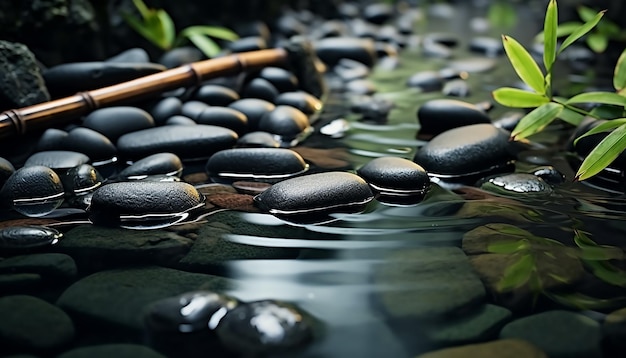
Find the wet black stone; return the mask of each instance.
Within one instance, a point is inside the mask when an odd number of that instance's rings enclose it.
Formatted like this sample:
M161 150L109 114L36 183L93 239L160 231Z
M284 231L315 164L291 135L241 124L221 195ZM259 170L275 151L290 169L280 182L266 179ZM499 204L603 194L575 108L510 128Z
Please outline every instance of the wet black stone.
M173 126L157 127L129 133L120 137L117 143L119 156L124 159L135 160L154 154L165 152L170 152L175 154L183 160L196 160L209 157L217 151L233 147L238 138L237 134L230 129L207 125L198 125L194 126Z
M238 139L236 147L246 147L259 148L257 147L266 148L276 148L280 147L280 143L273 134L266 132L259 131L255 131L246 134Z
M297 137L310 127L307 115L296 108L289 106L277 106L276 108L262 117L259 123L259 130L278 135L288 140Z
M185 46L183 47L177 47L170 50L165 53L159 58L158 62L164 66L169 69L181 66L182 65L187 64L205 59L204 55L198 48L190 46Z
M323 62L330 66L336 65L342 57L358 61L366 65L371 67L374 63L376 59L376 50L374 43L371 39L366 39L347 37L337 37L335 38L328 38L319 40L314 43L314 47L317 55Z
M445 84L442 90L442 93L447 96L460 97L468 97L471 91L468 83L464 80L460 79L456 79L445 83Z
M20 252L35 249L45 248L55 244L62 238L63 234L55 229L43 226L27 225L15 226L3 228L0 229L0 248L5 252Z
M314 114L318 112L322 109L323 105L322 101L310 94L305 92L284 92L277 97L275 101L276 105L285 105L297 108L304 113L308 115Z
M532 170L532 174L542 179L547 183L551 185L555 185L562 184L565 180L565 175L558 170L552 166L541 166Z
M173 116L182 114L182 102L179 98L175 97L166 97L157 102L150 110L150 114L153 118L155 123L158 125L164 124L166 120Z
M360 62L353 60L344 58L344 59L339 60L338 65L334 66L333 70L342 80L347 81L366 78L369 75L370 71L369 67L366 66Z
M389 113L394 107L394 102L387 99L368 96L359 97L352 99L350 110L361 115L363 120L371 120L380 123L384 123L387 121Z
M467 58L451 61L447 64L454 70L461 72L474 73L483 73L488 72L494 69L497 65L497 63L494 59L485 57L475 57L473 58Z
M267 42L264 38L256 36L249 37L244 37L229 43L228 47L231 51L236 53L243 52L262 50L268 48Z
M182 115L176 115L169 118L165 121L164 125L195 125L198 123L192 119Z
M338 20L329 20L324 22L319 26L314 28L313 31L312 38L320 39L320 38L344 36L348 35L346 25L342 21Z
M273 84L276 89L280 92L288 92L297 90L299 83L297 77L292 73L282 68L278 67L265 67L260 71L258 76L268 81Z
M69 95L82 91L95 89L131 80L165 70L164 66L158 64L148 63L128 63L106 62L78 62L61 64L47 69L43 71L43 77L52 97L57 97Z
M120 223L124 216L130 216L154 214L159 215L171 215L183 213L196 208L203 203L204 198L192 185L180 182L167 182L133 181L112 183L102 186L94 192L89 210L91 219L94 223L107 225Z
M259 124L263 116L272 111L277 107L272 103L261 99L251 98L247 98L238 100L232 103L228 106L245 114L248 120L248 129L251 131L255 131L259 130Z
M496 38L486 37L475 37L470 41L469 46L469 51L482 54L488 57L495 57L504 54L504 48L502 43L500 39Z
M15 171L15 169L11 162L4 158L0 157L0 188L3 186L6 181Z
M118 175L119 178L134 179L150 175L159 175L180 176L183 169L183 165L179 157L172 153L157 153L138 160L131 165L123 169Z
M444 177L454 177L486 172L496 167L503 166L513 158L509 150L509 133L490 124L476 124L448 130L436 136L416 153L414 161L421 166L432 175Z
M68 136L68 132L58 129L54 128L46 129L39 139L34 150L38 151L59 150L63 148L63 143Z
M186 333L213 330L227 312L237 307L239 303L237 299L223 294L210 291L194 291L157 301L153 303L146 309L145 320L149 328L153 330Z
M9 177L0 191L0 204L17 209L25 205L27 212L19 211L22 213L31 216L37 216L44 215L55 209L63 198L64 192L63 186L59 177L53 170L45 166L29 166L20 168ZM43 202L45 207L30 206L34 202ZM56 205L53 201L59 201Z
M192 100L184 103L182 106L181 115L185 116L194 120L195 121L199 117L201 113L210 106L205 103L200 101Z
M272 83L267 80L263 78L254 78L248 83L244 87L241 94L242 98L257 98L265 100L269 102L274 102L279 93L279 92Z
M403 49L406 45L406 37L398 32L398 29L394 26L390 25L381 26L378 31L375 38L377 41L394 44Z
M255 197L255 203L262 209L274 214L285 215L306 213L319 211L334 210L355 206L365 205L373 199L373 194L368 184L359 176L345 172L327 172L302 176L285 180L273 185L272 187Z
M238 93L232 89L224 86L211 84L206 84L199 87L194 93L192 97L195 100L203 102L211 106L227 106L232 103L240 99L240 97Z
M431 41L424 41L422 44L422 51L425 56L434 58L447 59L452 58L453 54L451 49L439 43Z
M441 90L444 84L444 80L437 71L422 71L412 75L408 78L406 83L408 87L418 88L425 92L429 92Z
M285 351L303 347L313 338L313 330L311 322L307 321L307 316L293 305L273 300L265 300L241 304L226 314L218 325L216 332L222 344L229 350L246 354L256 354Z
M482 110L472 104L457 100L449 99L434 99L426 102L418 108L417 117L421 127L419 131L419 135L436 135L450 129L468 125L483 123L491 123L489 116Z
M79 165L88 163L91 160L85 154L73 151L57 150L52 151L44 151L35 153L28 158L24 164L24 167L43 166L56 170L64 170L75 167Z
M6 41L0 41L0 110L18 108L39 103L48 101L50 97L34 55L25 45Z
M506 175L496 176L489 179L481 185L482 189L493 192L506 195L518 195L522 194L521 198L534 195L535 196L539 195L543 198L551 194L552 188L541 178L532 174L522 173L512 173Z
M85 154L94 162L110 160L116 156L117 150L114 144L104 135L94 130L83 127L78 127L69 131L68 135L63 142L63 148L66 150L78 152Z
M106 62L129 63L144 63L151 62L147 51L142 48L132 48L119 53L114 56L107 59Z
M370 22L379 25L384 23L390 19L394 15L394 10L392 5L387 3L374 3L366 6L363 10L362 14L365 19Z
M566 148L570 151L581 157L586 157L608 134L608 132L594 134L581 139L574 144L576 139L588 131L602 124L607 122L607 120L600 120L589 117L584 119L573 134L569 139ZM612 168L626 168L626 152L621 152L618 157L608 166Z
M355 37L365 39L374 39L376 36L377 27L370 23L362 19L358 18L350 21L349 24L349 32ZM346 38L351 38L349 37L343 37Z
M104 178L100 174L94 167L88 164L83 164L69 169L65 174L60 177L66 194L76 196L85 195L92 192L100 186L104 182Z
M86 116L83 122L83 126L94 130L103 134L114 143L116 142L119 137L127 133L154 127L155 123L151 115L146 111L136 107L126 106L116 106L107 108L97 109Z
M516 126L525 115L525 113L521 112L507 112L493 122L494 126L501 128L508 131L513 131Z
M432 42L437 43L444 46L452 48L457 46L459 41L458 37L452 33L443 33L437 32L439 33L429 33L424 36L424 42Z
M308 168L308 166L300 155L292 150L280 148L236 148L221 151L213 155L207 163L206 170L210 177L217 182L231 182L239 180L251 180L263 182L275 182L304 173Z
M212 106L203 110L196 119L196 123L201 124L218 126L230 129L241 135L248 131L248 120L245 114L233 108Z
M419 165L407 159L396 157L380 157L370 161L359 169L357 170L357 174L369 183L375 191L390 195L406 196L422 194L426 191L430 184L430 180L426 171Z

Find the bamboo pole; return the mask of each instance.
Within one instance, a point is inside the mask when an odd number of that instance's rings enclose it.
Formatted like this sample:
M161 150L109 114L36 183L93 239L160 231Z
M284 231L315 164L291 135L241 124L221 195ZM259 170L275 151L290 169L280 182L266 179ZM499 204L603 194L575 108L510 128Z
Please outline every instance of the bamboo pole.
M239 73L243 71L255 70L269 66L289 65L289 51L281 48L270 49L234 54L223 57L192 63L175 68L122 83L90 91L81 92L71 96L18 109L13 109L0 113L0 138L6 138L25 134L31 131L42 130L50 127L64 124L76 119L80 116L99 108L113 105L122 101L131 101L143 98L147 98L166 91L182 87L197 85L208 79Z

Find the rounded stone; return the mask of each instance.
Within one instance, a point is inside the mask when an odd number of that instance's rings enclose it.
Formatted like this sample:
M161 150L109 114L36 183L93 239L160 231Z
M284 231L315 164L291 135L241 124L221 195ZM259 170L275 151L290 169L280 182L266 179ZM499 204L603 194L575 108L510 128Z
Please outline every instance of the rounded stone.
M495 57L504 54L504 48L502 43L500 39L488 37L476 37L471 39L469 43L469 51L482 54L488 57Z
M24 351L46 352L61 349L73 340L75 331L72 321L68 315L59 308L41 299L32 296L22 295L0 297L0 312L2 316L0 323L0 344L4 347L10 347Z
M4 205L6 205L27 216L42 216L51 212L55 209L62 203L64 196L64 191L63 186L59 177L52 169L44 166L28 166L19 169L9 177L0 191L0 199Z
M64 170L88 163L91 159L85 154L73 151L55 150L53 151L44 151L33 154L28 158L24 164L24 167L43 166L56 170Z
M447 96L460 97L468 97L471 91L469 85L466 80L460 79L456 79L445 83L441 93Z
M489 117L483 110L472 104L457 100L451 99L434 99L426 102L418 108L417 114L417 118L421 126L419 133L421 135L436 135L448 130L459 127L464 126L482 123L492 123Z
M26 251L34 249L49 247L49 246L54 245L63 237L63 234L56 229L43 226L27 225L21 226L13 226L0 229L0 249L8 251Z
M255 202L260 208L273 214L286 215L324 211L364 205L373 200L374 196L367 182L355 174L344 172L326 172L290 178L275 184L261 194L255 197Z
M508 195L518 195L523 194L522 198L528 195L543 197L552 194L552 188L541 178L533 174L521 173L513 173L505 175L493 177L489 179L481 185L482 189L496 193Z
M244 87L241 94L243 98L257 98L265 100L269 102L274 102L279 93L273 84L267 80L263 78L255 78L248 82Z
M111 140L102 134L92 129L82 127L78 127L69 131L68 135L63 142L63 148L70 151L80 152L88 156L94 162L110 160L116 156L117 150Z
M207 84L199 87L194 93L192 97L195 100L203 102L211 106L227 106L232 103L240 99L240 97L238 93L232 89L224 86L218 85Z
M211 125L218 126L230 129L239 134L244 134L248 129L248 119L245 114L235 109L226 107L211 106L202 111L195 121L199 124Z
M145 320L150 329L161 331L188 333L211 329L215 329L218 324L225 314L237 307L239 303L236 299L223 294L210 291L192 291L176 296L160 300L150 305L146 311L145 316Z
M1 188L8 178L15 172L15 168L11 162L4 158L0 157L0 188Z
M65 140L69 134L66 131L54 128L46 129L39 139L35 148L36 151L59 150L63 148L63 144Z
M438 135L417 151L413 161L420 165L433 176L444 177L456 177L488 172L494 169L505 165L514 158L509 150L509 133L490 124L476 124L452 129Z
M92 166L88 164L83 164L76 167L69 169L65 174L60 177L63 184L65 192L69 195L79 196L87 194L94 191L96 189L104 182L104 180L98 171Z
M405 84L410 87L418 88L425 92L429 92L441 90L444 83L443 79L437 71L421 71L410 76Z
M259 123L259 130L278 135L286 139L291 139L296 137L302 133L310 127L307 115L301 111L294 107L281 105L276 107L273 111L265 114L261 119Z
M172 125L184 125L188 126L192 125L196 125L198 123L192 119L182 115L176 115L167 119L164 124L169 126Z
M299 83L297 77L292 73L283 68L270 66L264 68L260 71L258 76L268 81L273 84L276 89L281 93L286 92L297 91Z
M102 186L94 192L89 210L91 220L96 224L123 224L127 226L141 225L141 221L146 220L152 216L157 220L167 221L170 215L172 219L203 205L204 197L190 184L178 182L133 181L112 183Z
M322 109L323 105L322 101L310 94L305 92L283 92L276 98L275 103L277 105L285 105L294 107L298 109L307 115L311 115L317 113Z
M274 104L265 100L254 98L244 98L231 103L228 107L239 111L246 115L248 122L248 127L250 131L257 131L259 128L259 123L262 117L276 108Z
M366 6L363 10L363 15L365 19L369 22L379 25L387 21L392 17L394 13L394 9L392 5L387 3L374 3Z
M127 133L149 128L154 127L155 123L151 115L146 111L136 107L126 106L111 107L98 109L86 116L83 122L83 126L94 130L103 134L113 142L114 142L121 136Z
M138 160L131 165L123 169L118 175L118 177L128 179L140 179L150 175L157 175L180 176L182 172L183 168L182 162L178 156L172 153L157 153Z
M131 160L137 160L156 153L169 152L177 155L183 160L195 160L206 159L217 151L233 147L238 138L237 134L230 129L207 125L197 125L195 126L173 126L157 127L129 133L119 138L117 145L120 157Z
M276 148L280 147L280 142L275 137L275 136L267 132L255 131L246 134L238 139L236 147L251 147L256 148L260 147L265 148Z
M430 184L430 180L426 171L419 165L407 159L396 157L380 157L372 160L357 170L357 174L368 182L371 187L376 191L387 195L408 196L424 194Z
M217 182L231 182L241 180L251 180L265 182L274 182L286 179L301 174L308 170L308 165L300 155L292 150L280 148L236 148L221 151L213 155L208 161L206 167L206 171L213 180Z
M377 90L375 84L371 81L367 79L357 79L347 82L345 85L346 91L351 93L365 95L369 95L374 94Z
M334 66L333 70L342 80L347 81L366 78L370 73L370 68L360 62L353 60L344 58L339 60L338 64Z
M123 51L114 56L107 59L106 62L129 63L146 63L150 62L149 54L142 48L130 48L130 49Z
M278 352L302 347L313 338L313 332L311 324L303 313L293 306L288 304L272 300L265 300L241 304L226 314L218 325L216 332L222 344L232 351L255 355L265 353Z
M374 43L371 39L348 37L333 37L319 40L314 43L314 47L317 55L323 62L330 66L334 66L343 58L347 58L358 61L370 67L375 63L376 57L376 49Z
M182 102L179 98L175 97L166 97L157 102L150 110L150 113L153 118L155 123L159 125L163 124L169 118L173 116L182 114Z
M181 47L178 47L171 49L166 52L159 58L158 62L164 66L169 69L181 66L187 64L205 59L204 54L197 48L193 46L185 46Z
M268 45L265 39L261 37L257 36L250 36L248 37L240 38L237 40L233 41L228 44L228 48L233 52L236 53L252 51L267 49Z
M211 107L205 103L200 101L192 100L185 102L182 106L181 113L182 115L192 119L195 121L200 115L203 111Z

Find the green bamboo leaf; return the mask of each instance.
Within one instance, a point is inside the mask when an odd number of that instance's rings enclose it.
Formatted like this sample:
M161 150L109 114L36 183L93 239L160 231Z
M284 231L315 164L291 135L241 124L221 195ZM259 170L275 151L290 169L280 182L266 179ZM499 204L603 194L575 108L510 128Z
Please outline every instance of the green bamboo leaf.
M220 53L221 49L219 45L214 41L208 37L204 35L200 34L192 34L187 37L190 41L208 57L210 58L214 57Z
M150 13L150 11L146 4L141 0L133 0L133 3L135 7L139 12L143 19L145 19L149 17Z
M552 102L541 105L529 113L521 119L511 134L512 139L518 139L525 138L540 131L551 122L558 117L564 107L560 104Z
M575 230L574 241L577 246L581 249L579 253L577 253L580 258L586 261L604 261L614 259L624 259L624 254L623 250L617 247L605 245L599 245L591 239L583 232L579 230ZM615 271L615 270L609 268L613 266L609 266L608 269Z
M522 286L528 282L535 268L534 265L534 260L530 254L521 255L520 259L505 269L504 274L497 286L497 290L500 292L507 292Z
M558 25L556 30L556 34L557 38L568 36L581 26L583 25L583 22L573 21L571 22L566 22ZM534 41L539 42L544 41L544 30L534 37Z
M181 33L182 36L188 37L192 35L202 35L209 36L215 38L232 41L236 40L240 37L236 33L227 28L214 26L191 26L184 29Z
M526 108L537 107L543 104L550 102L550 99L544 95L528 91L515 88L503 87L492 92L493 98L499 103L508 107L521 108Z
M556 58L557 33L558 21L558 12L556 0L551 0L548 5L546 12L544 23L544 52L543 57L545 68L549 73Z
M605 282L614 286L622 287L626 287L626 272L619 269L609 263L605 261L598 261L586 260L585 263L586 265L597 278Z
M623 306L626 301L626 297L604 298L598 298L578 293L550 293L544 292L545 295L552 300L563 305L576 308L583 310L594 310L609 309Z
M597 12L594 10L586 6L582 5L577 8L577 12L582 21L587 22L592 20L595 16Z
M618 91L623 91L626 87L626 48L621 54L617 62L614 72L613 84L615 89Z
M164 49L161 45L160 39L158 35L159 34L155 34L154 30L149 27L143 22L137 18L128 14L122 13L122 17L129 26L143 37L159 48Z
M501 241L492 243L487 246L487 251L491 253L508 254L513 254L525 250L529 248L529 244L527 240L521 240L515 241L503 240Z
M599 92L588 92L579 94L573 97L566 101L566 104L585 103L597 103L611 105L615 105L623 107L626 106L626 97L621 96L615 93L609 92Z
M582 163L575 177L575 180L585 180L597 174L613 162L626 147L626 124L623 124L617 128L603 139L589 154Z
M594 18L588 21L577 29L566 38L556 54L559 54L577 40L586 34L594 28L603 16L606 10L601 11L594 16Z
M159 25L160 31L161 41L163 48L169 49L173 47L174 42L176 34L174 23L172 19L168 13L161 9L156 11L156 16L159 20Z
M603 123L591 129L581 136L575 139L574 144L575 146L580 139L596 134L610 131L621 126L621 125L626 124L626 118L617 118L619 119L614 119Z
M608 38L606 35L599 33L590 33L585 40L590 49L596 53L601 53L605 51L608 46Z
M503 43L505 51L515 71L523 82L525 83L535 91L540 94L545 94L544 78L540 68L525 48L518 42L514 38L503 35Z
M564 121L574 126L578 126L584 120L585 116L582 114L570 109L566 107L565 107L558 117L559 118Z

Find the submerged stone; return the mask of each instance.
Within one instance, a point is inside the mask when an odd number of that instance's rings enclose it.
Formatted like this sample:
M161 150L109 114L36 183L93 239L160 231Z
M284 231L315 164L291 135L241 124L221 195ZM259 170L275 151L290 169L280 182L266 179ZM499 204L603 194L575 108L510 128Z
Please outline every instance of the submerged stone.
M407 159L396 157L380 157L372 160L357 170L357 174L367 181L373 189L383 195L394 196L413 196L424 195L430 184L428 173L419 165Z
M37 166L39 167L44 166L51 169L60 171L75 167L89 162L90 158L84 154L74 151L54 150L52 151L44 151L35 153L28 158L24 164L24 168L29 167Z
M118 175L118 177L128 179L141 179L151 175L156 175L179 176L182 174L183 166L182 162L178 156L172 153L157 153L138 160L131 165L123 169Z
M185 219L190 211L203 206L204 198L191 184L179 182L132 181L134 182L121 182L104 185L94 192L89 210L91 219L95 224L122 225L126 227L158 227L167 226Z
M64 189L60 177L50 168L43 166L28 166L19 169L9 177L0 191L0 203L12 208L24 215L34 217L43 216L53 211L62 203L64 196Z
M157 301L150 305L147 309L145 315L145 319L148 326L152 329L163 331L187 333L212 330L216 328L224 316L230 311L236 308L239 304L238 300L223 294L210 291L193 291L187 293Z
M474 175L484 173L506 166L513 158L509 148L509 133L497 128L490 124L476 124L448 130L436 136L416 153L414 161L421 166L432 175L444 178L450 178Z
M497 193L508 195L523 195L521 198L527 195L541 196L544 197L552 193L552 188L541 178L533 174L521 173L513 173L505 175L493 177L489 179L481 185L482 189Z
M312 339L313 335L312 326L305 315L293 305L273 300L264 300L241 304L226 314L217 327L216 331L221 342L228 350L246 354L256 354L280 352L302 347Z
M195 126L168 126L151 128L126 134L119 138L117 145L120 157L130 160L137 160L153 154L168 152L175 154L183 160L195 160L206 159L216 152L234 146L238 137L234 131L226 128L208 125L197 125Z
M83 126L94 130L103 134L113 142L117 141L119 137L125 134L136 131L154 127L155 125L154 120L150 114L144 110L136 107L126 106L117 106L98 109L86 116L83 122Z
M27 251L32 249L36 249L48 247L57 244L59 240L63 237L62 233L55 229L43 226L27 225L25 226L13 226L0 229L0 249L10 251Z
M417 118L421 126L419 130L419 135L436 135L448 130L459 127L464 126L482 123L491 123L490 117L480 108L472 104L457 100L451 99L434 99L426 102L420 106L417 112Z
M253 180L263 182L274 182L286 179L303 173L308 170L308 165L300 155L292 150L280 148L236 148L221 151L213 155L209 160L206 166L206 171L213 180L219 182L231 182L239 180Z
M313 212L340 210L344 208L363 206L373 200L374 196L368 184L359 176L345 172L326 172L297 177L281 181L259 195L255 197L255 203L262 209L274 214L284 215L301 214Z

